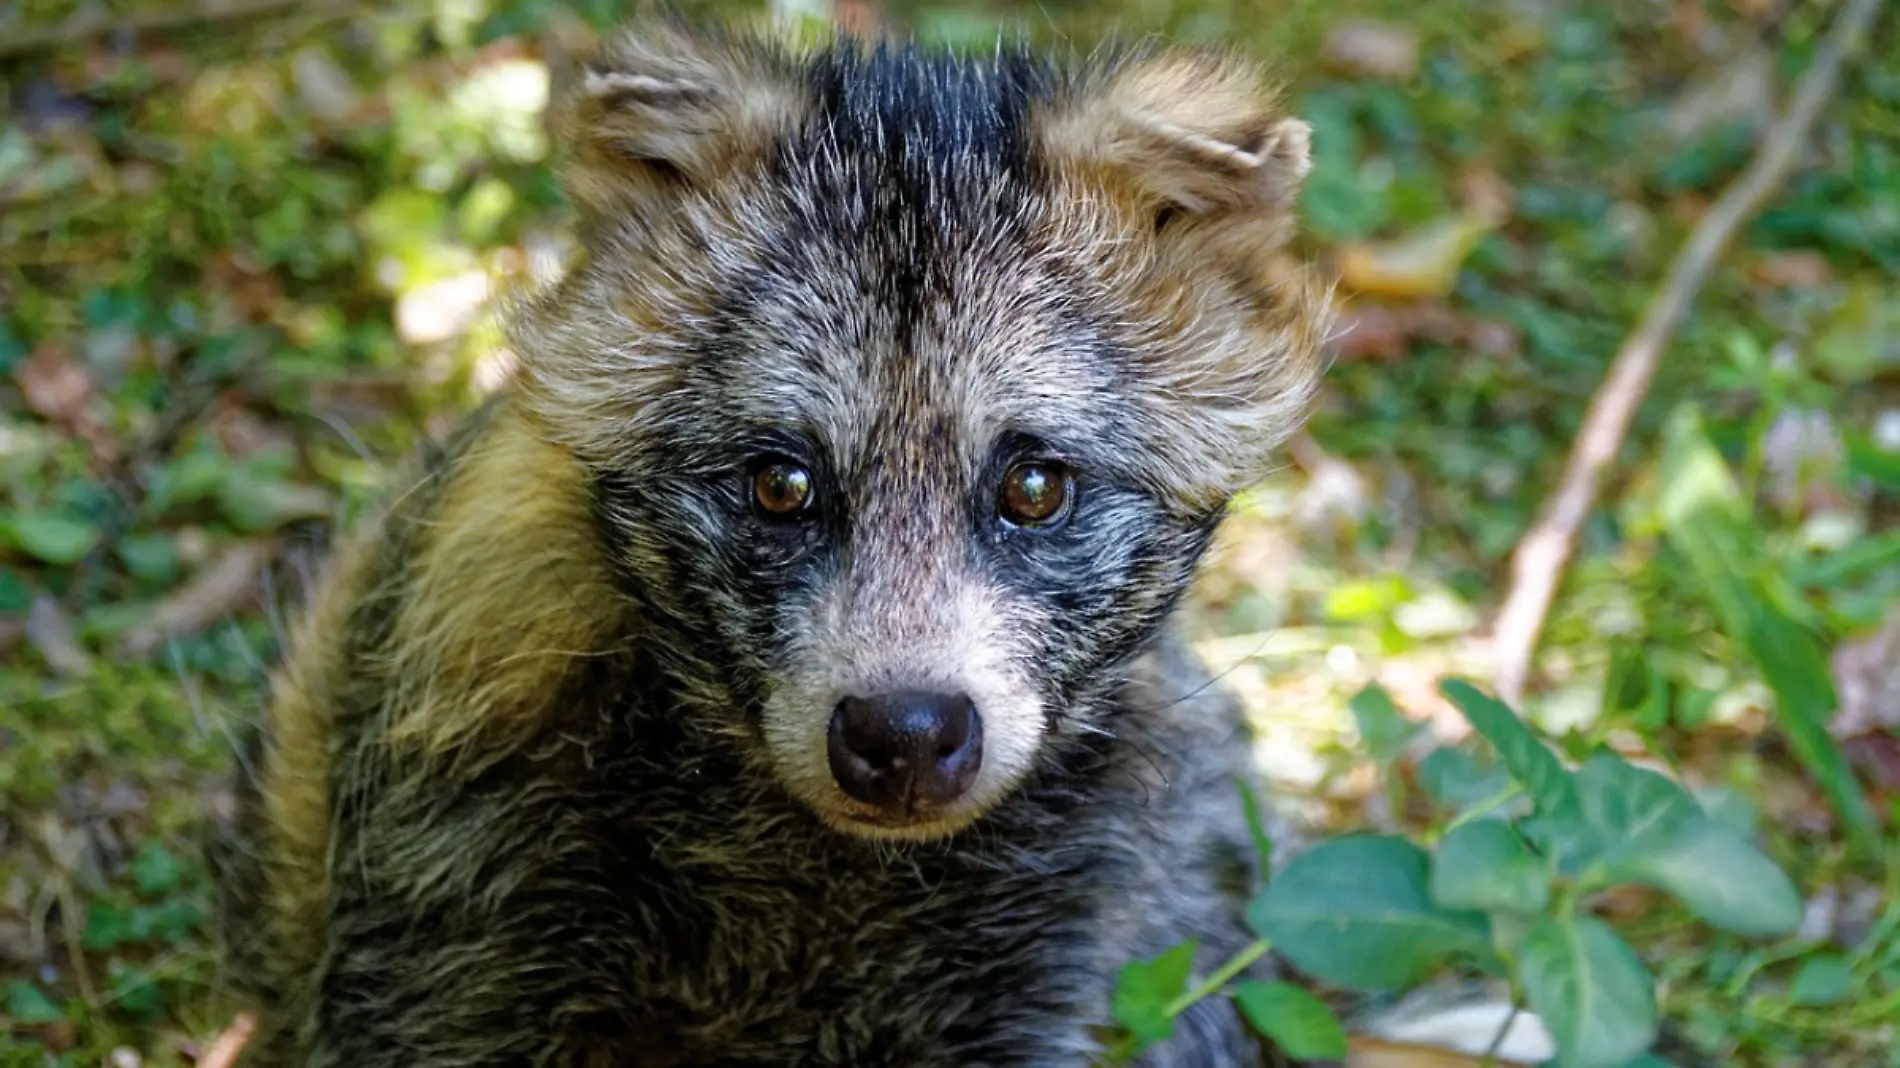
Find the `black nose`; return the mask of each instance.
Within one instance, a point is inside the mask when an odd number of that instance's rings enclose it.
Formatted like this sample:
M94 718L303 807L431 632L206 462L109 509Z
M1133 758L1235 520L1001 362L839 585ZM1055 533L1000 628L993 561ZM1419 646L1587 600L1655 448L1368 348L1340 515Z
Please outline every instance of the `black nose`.
M848 697L840 701L829 724L828 755L833 776L848 796L885 808L906 809L916 805L947 805L961 796L975 779L982 757L982 722L968 696L911 692L900 692L869 698Z

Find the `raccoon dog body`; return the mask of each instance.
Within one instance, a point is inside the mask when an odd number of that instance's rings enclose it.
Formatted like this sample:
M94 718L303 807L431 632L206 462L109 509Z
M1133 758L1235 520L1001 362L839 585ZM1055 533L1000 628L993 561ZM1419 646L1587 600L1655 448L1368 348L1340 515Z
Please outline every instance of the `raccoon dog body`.
M561 86L553 112L587 255L565 280L511 316L515 379L426 460L413 485L338 553L277 674L228 878L230 957L259 1018L248 1065L338 1068L535 1065L1084 1065L1121 964L1196 937L1207 960L1245 944L1238 919L1252 864L1234 781L1247 762L1237 711L1172 637L1168 621L1233 495L1264 473L1269 451L1298 423L1319 373L1328 294L1277 258L1307 159L1306 126L1282 114L1252 68L1226 55L1153 48L1062 67L1017 50L963 59L844 40L806 50L661 24L607 37ZM1254 1062L1231 1006L1211 998L1148 1063L1221 1066Z

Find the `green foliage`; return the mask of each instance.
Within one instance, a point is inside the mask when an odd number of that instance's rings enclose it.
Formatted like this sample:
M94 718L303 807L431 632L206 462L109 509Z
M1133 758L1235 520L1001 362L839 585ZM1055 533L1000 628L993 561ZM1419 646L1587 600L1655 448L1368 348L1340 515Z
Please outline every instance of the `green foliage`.
M1788 997L1794 1004L1808 1006L1825 1006L1839 1003L1848 995L1855 981L1853 968L1845 958L1832 954L1811 957L1793 978Z
M1428 891L1430 858L1422 849L1398 837L1354 836L1322 843L1292 858L1271 885L1247 908L1247 922L1280 953L1310 975L1340 986L1367 991L1398 989L1417 981L1435 963L1454 954L1482 955L1490 933L1481 913L1448 911L1433 902Z
M1124 966L1118 977L1114 1000L1115 1017L1143 1042L1159 1042L1173 1035L1173 1014L1169 1008L1185 994L1197 947L1193 941L1173 948L1151 961L1134 961Z
M1293 856L1247 908L1247 922L1261 937L1252 954L1270 947L1301 972L1330 985L1358 991L1392 991L1416 984L1441 967L1462 965L1502 972L1555 1038L1563 1068L1620 1068L1661 1063L1646 1053L1660 1030L1655 978L1626 940L1588 909L1593 894L1622 885L1646 885L1673 895L1714 928L1745 936L1787 935L1803 918L1802 902L1789 878L1751 843L1752 813L1715 814L1675 782L1605 751L1569 768L1512 709L1460 679L1439 686L1498 755L1498 768L1485 768L1470 751L1441 748L1423 762L1430 795L1457 813L1432 852L1399 836L1357 835L1323 841ZM1323 1004L1287 985L1243 981L1227 992L1222 987L1241 972L1232 962L1190 992L1191 943L1153 962L1129 966L1116 997L1116 1018L1138 1049L1169 1037L1170 1019L1202 996L1225 991L1253 1027L1288 1051L1334 1049L1336 1022ZM1838 997L1846 985L1840 961L1816 960L1797 978L1794 1000ZM1368 691L1352 704L1369 740L1404 735L1381 717L1399 715L1382 693ZM1514 797L1511 785L1530 801L1527 811L1507 812L1501 803Z
M1565 1068L1617 1068L1645 1052L1658 1033L1658 1020L1652 977L1630 947L1606 925L1593 917L1562 914L1543 918L1525 937L1519 962L1519 976L1526 1000L1552 1033Z
M1518 914L1538 914L1550 903L1550 881L1547 864L1533 853L1513 826L1500 821L1480 820L1452 828L1443 839L1432 867L1430 894L1433 901L1444 908Z
M1339 1060L1347 1054L1347 1044L1344 1030L1329 1008L1310 993L1290 983L1249 981L1238 984L1233 993L1235 1002L1243 1016L1256 1031L1271 1040L1290 1057L1302 1060Z
M1741 644L1777 697L1776 718L1799 758L1824 789L1850 830L1865 843L1875 831L1873 813L1826 726L1839 706L1824 650L1812 630L1790 614L1787 606L1798 603L1784 576L1769 565L1760 552L1761 540L1750 525L1741 494L1726 464L1708 438L1696 409L1684 406L1675 412L1668 426L1662 463L1661 519L1670 542L1682 553L1729 634Z

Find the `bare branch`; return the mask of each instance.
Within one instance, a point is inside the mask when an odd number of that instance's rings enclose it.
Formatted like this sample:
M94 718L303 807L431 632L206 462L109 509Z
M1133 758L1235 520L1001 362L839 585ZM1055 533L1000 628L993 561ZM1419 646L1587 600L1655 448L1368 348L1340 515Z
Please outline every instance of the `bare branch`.
M1581 526L1592 510L1602 478L1626 436L1632 417L1646 394L1665 347L1686 316L1707 275L1736 233L1762 208L1788 175L1818 116L1835 91L1846 58L1858 49L1882 6L1881 0L1845 0L1782 116L1769 128L1748 166L1706 213L1672 264L1664 284L1634 332L1628 336L1587 411L1559 488L1547 499L1535 523L1519 543L1512 559L1512 582L1494 630L1495 686L1500 697L1513 704L1521 699L1534 651Z

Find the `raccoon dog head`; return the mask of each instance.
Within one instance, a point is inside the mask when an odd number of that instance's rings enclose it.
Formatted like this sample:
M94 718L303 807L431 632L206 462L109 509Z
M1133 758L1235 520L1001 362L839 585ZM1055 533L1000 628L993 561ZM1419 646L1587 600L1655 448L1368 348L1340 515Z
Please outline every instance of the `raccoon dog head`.
M1230 497L1265 473L1269 451L1298 424L1320 372L1327 292L1276 259L1308 161L1308 127L1282 113L1253 68L1229 55L1183 50L1130 51L1065 68L1007 47L978 60L844 41L810 48L642 25L600 43L573 72L553 114L588 255L561 287L523 309L514 326L524 396L544 428L592 471L607 541L701 724L723 732L831 826L860 836L919 839L952 834L998 804L1077 735L1115 730L1103 717L1122 667L1147 643L1186 587Z

